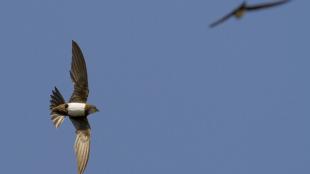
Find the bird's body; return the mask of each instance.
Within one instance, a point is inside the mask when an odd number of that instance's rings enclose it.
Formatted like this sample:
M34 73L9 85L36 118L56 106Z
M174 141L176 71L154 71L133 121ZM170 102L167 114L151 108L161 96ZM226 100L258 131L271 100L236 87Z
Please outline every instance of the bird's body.
M89 123L87 117L91 114L96 112L99 110L93 105L87 103L88 92L88 85L86 64L81 50L76 42L72 41L72 59L70 75L74 85L74 90L69 102L65 102L64 98L56 87L52 92L50 103L51 118L56 128L60 126L66 117L69 117L75 128L76 132L75 150L78 166L78 174L83 174L87 164L89 156L90 148L90 138L91 132Z
M85 110L86 112L85 108L86 104L84 103L68 103L68 115L72 116L70 117L80 116L84 116L86 115Z
M244 16L246 12L250 11L254 11L262 9L267 9L265 8L274 7L288 2L291 0L280 0L276 1L267 3L263 3L254 5L249 5L245 2L244 2L236 8L229 13L223 17L216 21L211 24L210 23L210 27L214 27L220 24L225 21L231 17L236 17L234 18L240 19Z
M70 117L80 116L84 116L86 115L85 110L85 108L86 104L84 103L68 103L68 115L72 116Z
M240 19L245 15L246 11L244 10L239 10L235 12L234 15L237 19Z
M52 111L59 114L64 115L66 115L70 117L84 117L89 115L93 106L87 103L70 102L72 103L67 103L61 104L56 107L53 108Z

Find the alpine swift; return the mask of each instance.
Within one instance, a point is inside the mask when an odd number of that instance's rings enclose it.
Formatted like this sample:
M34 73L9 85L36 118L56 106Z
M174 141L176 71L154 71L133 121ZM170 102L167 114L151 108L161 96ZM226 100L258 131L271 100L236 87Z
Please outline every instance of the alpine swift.
M211 24L210 23L210 27L214 27L220 24L228 19L233 16L239 19L244 15L246 11L253 11L267 8L277 6L288 2L291 0L278 0L278 1L266 3L259 4L253 5L249 5L245 2L244 2L238 7L228 14Z
M56 128L60 126L64 120L66 116L70 119L74 126L76 130L76 138L74 147L77 160L78 170L78 174L83 174L87 164L89 158L90 146L90 139L91 131L87 116L93 113L98 112L98 109L93 105L87 103L87 98L89 93L87 72L86 65L81 49L75 41L72 41L72 58L70 74L72 81L74 85L74 89L69 102L65 102L64 98L56 87L55 88L50 96L51 98L50 102L51 118Z

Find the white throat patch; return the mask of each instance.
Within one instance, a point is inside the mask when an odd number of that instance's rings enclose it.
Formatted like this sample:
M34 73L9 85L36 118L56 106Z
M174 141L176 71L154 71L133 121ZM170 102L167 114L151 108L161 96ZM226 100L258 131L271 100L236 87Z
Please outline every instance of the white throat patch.
M68 103L68 115L71 116L85 116L85 105L87 104L83 103Z

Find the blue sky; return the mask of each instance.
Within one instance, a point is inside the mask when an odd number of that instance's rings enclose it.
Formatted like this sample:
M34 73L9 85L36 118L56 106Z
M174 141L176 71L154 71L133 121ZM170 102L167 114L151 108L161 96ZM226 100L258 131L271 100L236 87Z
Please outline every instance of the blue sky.
M310 79L309 38L310 25L308 21L310 1L294 1L284 6L260 12L248 14L240 21L232 19L214 29L208 29L209 24L240 4L240 0L159 0L155 1L129 0L84 1L80 0L56 1L41 1L37 0L21 1L10 0L0 2L0 35L1 61L0 68L1 88L1 128L2 136L0 152L1 171L5 173L43 173L47 174L62 173L76 173L76 163L73 148L75 136L73 126L67 119L57 131L53 126L49 114L49 94L56 85L67 99L71 95L72 85L69 75L71 56L71 39L77 40L84 53L88 68L90 91L89 102L95 104L102 111L89 117L92 128L91 156L85 173L124 174L170 174L174 173L183 174L250 174L289 174L293 173L306 174L310 173L310 137ZM263 1L253 0L248 3L258 3Z

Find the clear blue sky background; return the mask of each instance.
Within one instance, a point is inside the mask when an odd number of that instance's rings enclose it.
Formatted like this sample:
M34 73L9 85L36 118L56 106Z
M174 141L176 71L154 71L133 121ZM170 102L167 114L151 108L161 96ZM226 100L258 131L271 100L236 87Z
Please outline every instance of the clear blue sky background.
M72 85L69 75L71 56L71 39L76 40L80 44L87 62L90 87L89 102L97 105L101 112L89 117L92 128L91 156L85 174L263 174L310 174L310 168L310 45L309 1L294 1L284 6L247 15L240 22L233 19L214 29L208 29L209 24L240 4L241 0L107 0L87 1L83 0L53 1L29 0L25 1L7 0L0 3L0 52L1 56L0 73L1 136L0 153L1 173L53 174L58 173L76 173L76 163L73 148L75 137L73 126L67 119L57 131L53 126L49 114L49 96L54 86L58 87L67 99L71 94ZM258 3L263 1L251 0L248 3Z

